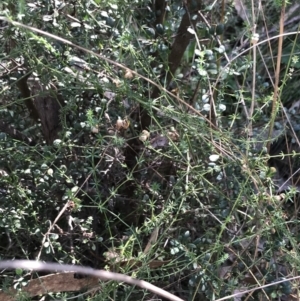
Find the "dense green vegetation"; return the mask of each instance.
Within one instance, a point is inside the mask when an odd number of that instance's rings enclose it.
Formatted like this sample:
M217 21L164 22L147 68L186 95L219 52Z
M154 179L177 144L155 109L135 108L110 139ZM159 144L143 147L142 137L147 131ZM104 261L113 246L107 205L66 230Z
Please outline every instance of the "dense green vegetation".
M299 62L300 40L298 30L300 5L283 1L227 1L99 0L89 1L3 0L0 6L0 259L26 259L88 266L117 272L147 281L185 300L273 300L298 300L297 278L300 265L298 220L299 200L299 105ZM0 272L0 300L9 300L9 294L18 295L19 300L132 300L153 300L159 298L149 291L114 281L101 282L98 286L72 286L72 279L68 279L68 286L54 285L47 291L32 291L33 281L49 274L17 270Z

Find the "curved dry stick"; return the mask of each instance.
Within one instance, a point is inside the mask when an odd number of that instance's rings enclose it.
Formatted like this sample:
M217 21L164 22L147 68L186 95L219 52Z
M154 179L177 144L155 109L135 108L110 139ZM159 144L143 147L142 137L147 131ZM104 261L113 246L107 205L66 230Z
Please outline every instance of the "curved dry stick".
M43 271L74 272L87 275L93 276L105 281L110 280L120 282L124 282L129 284L138 286L143 289L145 289L172 301L184 301L184 300L164 290L153 285L148 282L141 280L135 279L129 276L117 273L85 267L73 265L69 265L53 263L45 263L37 261L31 260L10 260L6 261L0 261L0 269L23 269L39 271Z

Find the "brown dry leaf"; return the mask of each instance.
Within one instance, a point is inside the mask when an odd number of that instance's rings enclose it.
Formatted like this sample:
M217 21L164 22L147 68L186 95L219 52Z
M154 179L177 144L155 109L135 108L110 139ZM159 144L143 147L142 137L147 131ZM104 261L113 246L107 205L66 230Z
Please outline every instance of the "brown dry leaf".
M179 141L180 136L179 136L178 132L174 129L170 131L167 133L167 134L170 139L175 142L178 141Z
M132 79L133 78L133 74L131 70L130 69L126 69L124 76L125 79Z
M151 248L153 244L155 244L157 240L159 231L159 227L155 227L146 246L144 250L144 254L147 254Z
M31 297L46 294L49 292L55 293L64 292L68 292L72 291L74 292L89 288L97 287L100 279L93 277L85 277L80 279L74 278L74 271L69 273L61 273L53 274L37 278L29 281L27 286L22 288L22 292L26 293ZM13 301L17 299L18 291L14 289L9 289L8 293L0 292L0 301Z
M95 134L99 133L99 127L97 124L96 126L92 126L91 128L91 132Z
M170 262L172 261L170 260L164 261L156 260L152 260L151 262L150 260L149 267L152 269L160 267L169 263Z
M116 130L121 131L119 130L124 130L128 129L130 125L130 121L129 120L125 118L126 119L118 119L115 125Z
M172 93L178 97L179 95L179 88L178 87L176 88L171 90L171 94Z
M145 142L150 137L150 133L146 130L143 130L139 137L139 140L143 142Z
M114 83L116 87L120 87L121 85L121 81L118 79L113 79L113 83Z

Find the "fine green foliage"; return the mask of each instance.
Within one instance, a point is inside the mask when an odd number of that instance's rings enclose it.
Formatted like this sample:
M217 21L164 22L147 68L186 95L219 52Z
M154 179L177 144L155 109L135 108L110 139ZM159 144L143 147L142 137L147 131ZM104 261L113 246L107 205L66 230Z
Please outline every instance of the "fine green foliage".
M297 296L296 277L300 268L298 247L299 169L299 60L298 13L300 6L282 1L261 1L261 6L251 7L253 1L201 1L146 1L140 0L96 1L23 1L5 0L0 6L0 259L29 259L82 265L119 272L150 282L185 300L213 300L240 293L230 300L275 300ZM54 290L47 293L48 300L148 300L157 298L152 293L124 284L103 281L96 290ZM30 290L30 280L43 276L18 269L14 272L3 271L1 278L1 300L10 293L18 294L19 301L37 297ZM275 284L264 289L264 284ZM289 279L279 284L275 281ZM275 38L282 31L284 35Z

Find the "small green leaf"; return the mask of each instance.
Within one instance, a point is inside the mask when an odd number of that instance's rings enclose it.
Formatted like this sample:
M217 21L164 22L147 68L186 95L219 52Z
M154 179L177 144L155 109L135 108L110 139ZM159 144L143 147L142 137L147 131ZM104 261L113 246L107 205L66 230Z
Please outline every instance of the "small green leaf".
M23 271L22 269L18 268L17 270L16 268L16 273L18 276L22 275Z

